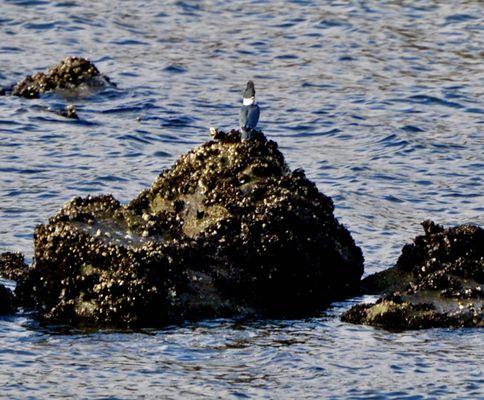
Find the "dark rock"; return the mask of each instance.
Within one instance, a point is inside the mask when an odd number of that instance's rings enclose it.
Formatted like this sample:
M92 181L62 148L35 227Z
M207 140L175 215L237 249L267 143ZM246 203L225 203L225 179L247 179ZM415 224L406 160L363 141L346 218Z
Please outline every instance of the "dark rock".
M11 280L17 281L27 272L28 266L25 262L24 255L20 253L7 252L0 254L0 277Z
M238 130L220 134L223 140L209 142L181 157L171 169L163 171L154 184L124 207L111 196L77 198L68 203L45 225L38 226L35 231L35 262L17 284L16 292L20 305L37 311L44 320L74 324L133 326L159 325L182 320L250 314L287 316L301 315L319 308L330 300L350 294L358 285L363 269L363 257L348 231L334 218L332 200L317 191L316 186L306 178L302 170L289 171L275 142L266 140L262 133L253 140L241 142Z
M405 245L395 267L363 279L362 286L371 293L384 291L384 295L374 304L364 304L355 306L342 316L343 321L380 326L392 329L414 329L434 327L445 327L484 326L484 230L478 226L464 225L447 229L430 221L426 221L422 224L426 235L416 237L413 244Z
M0 315L14 313L16 309L14 299L14 297L11 291L2 285L0 283Z
M77 88L82 84L86 84L92 87L104 86L106 83L110 83L109 79L100 73L96 66L86 59L77 57L68 57L59 64L51 68L45 73L40 72L27 76L11 88L11 94L17 96L28 98L38 98L42 94L49 91L70 90Z

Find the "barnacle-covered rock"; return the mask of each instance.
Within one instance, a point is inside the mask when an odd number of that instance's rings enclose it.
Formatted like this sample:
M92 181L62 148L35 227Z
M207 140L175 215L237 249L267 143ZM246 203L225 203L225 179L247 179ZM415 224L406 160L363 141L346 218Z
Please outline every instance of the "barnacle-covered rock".
M26 272L29 266L25 263L24 254L17 252L6 252L1 254L0 255L0 277L6 279L18 281Z
M346 295L357 287L363 271L363 257L348 231L334 218L332 200L317 191L316 185L306 178L302 169L290 172L275 142L266 140L260 131L251 141L241 142L238 130L220 134L221 140L208 142L181 157L171 169L163 171L150 188L124 206L111 196L77 198L68 203L45 225L38 226L35 231L35 263L17 283L16 294L21 305L38 311L41 317L49 321L103 325L134 326L158 325L182 320L256 313L260 315L299 315L316 309L332 299Z
M27 76L11 88L11 94L17 96L28 98L37 98L42 94L49 91L71 90L76 88L83 84L89 85L91 87L101 87L110 82L108 78L100 73L96 66L86 59L77 57L67 57L61 62L44 73L40 72Z
M14 299L14 297L11 291L4 286L0 284L0 315L13 313L16 309Z
M362 284L370 294L383 291L384 295L374 304L363 304L357 305L344 314L342 319L348 322L368 324L393 329L414 329L434 327L445 327L484 326L484 230L478 226L464 225L447 229L426 220L423 224L425 235L416 237L413 244L405 245L395 267L368 277L363 280Z

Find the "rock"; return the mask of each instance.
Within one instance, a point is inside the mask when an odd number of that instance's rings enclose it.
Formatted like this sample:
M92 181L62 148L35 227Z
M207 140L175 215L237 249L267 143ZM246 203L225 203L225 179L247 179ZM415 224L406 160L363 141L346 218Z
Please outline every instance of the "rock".
M59 112L59 115L63 116L67 118L79 120L76 109L74 105L66 105L64 109Z
M361 304L352 308L342 316L342 321L379 326L390 329L415 329L435 327L484 327L484 230L478 226L463 225L447 229L430 221L426 221L422 224L426 235L416 237L413 244L405 245L395 267L364 279L361 284L368 292L373 293L383 290L384 294L375 304Z
M83 84L86 84L91 87L101 87L110 82L109 78L101 74L95 65L86 59L77 57L67 57L61 62L44 73L40 72L27 76L11 88L11 94L17 96L28 98L39 98L44 92L64 90L71 90L76 88Z
M6 314L10 314L15 312L16 308L14 304L14 297L11 291L2 285L0 283L0 315Z
M171 169L163 171L153 184L124 207L110 195L73 199L45 224L37 227L34 234L35 262L18 282L16 292L19 303L28 309L36 310L41 318L51 322L105 326L153 326L190 319L247 315L291 316L304 314L319 309L329 301L352 293L358 286L363 270L363 256L347 229L334 218L332 200L317 191L316 185L306 178L302 170L289 171L275 142L266 140L260 131L254 140L241 142L238 130L218 135L224 140L211 141L182 156Z
M0 254L0 277L6 279L18 281L22 275L23 276L27 272L28 266L25 262L24 255L21 253L17 253L8 252Z

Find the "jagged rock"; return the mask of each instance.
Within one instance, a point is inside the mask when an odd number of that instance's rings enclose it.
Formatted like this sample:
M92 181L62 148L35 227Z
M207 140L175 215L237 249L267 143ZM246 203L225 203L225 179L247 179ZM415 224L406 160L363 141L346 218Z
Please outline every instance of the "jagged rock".
M343 321L379 326L392 329L414 329L434 327L484 327L484 230L478 226L464 225L447 229L430 221L426 221L422 224L426 235L416 237L414 243L405 245L395 267L368 277L361 282L368 293L384 292L383 296L374 304L361 304L352 308L342 316Z
M255 140L240 142L240 131L219 134L223 140L211 141L182 156L171 169L163 171L150 187L124 207L111 196L77 198L66 204L47 224L38 226L35 231L35 262L18 281L16 292L19 304L38 313L44 320L74 324L133 326L159 325L182 320L250 314L267 315L300 315L317 309L330 300L348 295L358 286L363 270L363 257L348 231L334 217L332 200L317 191L316 186L306 178L302 170L289 171L275 142L266 140L262 132L255 135Z
M11 291L2 285L0 283L0 315L14 313L16 309L14 301L14 297Z
M110 79L101 74L95 65L86 59L77 57L67 57L57 65L51 68L45 73L41 72L26 76L25 78L13 86L10 91L12 95L28 98L37 98L45 92L64 89L69 90L77 88L82 84L86 84L92 87L104 86L106 83L110 83Z
M21 253L7 252L0 254L0 277L11 280L17 281L27 272L28 266L25 262L24 255Z

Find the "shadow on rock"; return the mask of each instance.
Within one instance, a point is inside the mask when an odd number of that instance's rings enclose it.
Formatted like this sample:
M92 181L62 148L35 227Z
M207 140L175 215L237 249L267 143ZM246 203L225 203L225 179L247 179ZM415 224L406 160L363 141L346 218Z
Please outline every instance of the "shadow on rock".
M2 285L0 283L0 315L13 313L16 311L15 300L13 295L11 291Z
M38 226L34 233L35 256L33 265L18 277L16 293L18 303L25 308L37 311L40 318L49 322L98 326L156 326L188 319L252 315L265 316L300 316L320 308L329 301L352 294L358 287L363 270L363 256L347 229L334 218L332 199L320 193L301 169L290 172L276 143L268 141L260 131L253 140L241 142L239 131L220 134L223 139L206 143L181 157L171 169L163 171L151 186L124 207L110 195L74 199L65 205L47 224Z
M416 237L413 244L405 245L395 267L368 277L362 281L362 285L367 293L385 293L375 304L357 304L342 316L343 321L361 324L373 325L391 329L415 329L435 327L484 327L483 313L484 309L484 230L478 226L464 225L447 229L426 220L423 224L425 235Z

